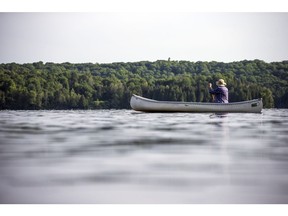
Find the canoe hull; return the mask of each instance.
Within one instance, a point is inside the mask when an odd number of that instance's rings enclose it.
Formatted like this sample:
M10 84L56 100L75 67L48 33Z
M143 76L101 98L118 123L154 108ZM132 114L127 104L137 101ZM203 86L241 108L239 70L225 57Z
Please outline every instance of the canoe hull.
M130 101L130 105L132 109L137 111L152 112L217 112L221 112L252 113L261 113L263 106L262 99L258 99L240 102L230 103L212 103L190 102L184 102L164 101L160 101L148 99L137 95L133 95Z

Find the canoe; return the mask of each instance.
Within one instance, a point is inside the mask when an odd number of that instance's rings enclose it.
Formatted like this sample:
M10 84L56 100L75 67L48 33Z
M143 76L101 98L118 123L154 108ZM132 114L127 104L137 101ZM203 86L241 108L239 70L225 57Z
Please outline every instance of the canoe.
M213 112L228 113L232 112L237 113L261 113L263 106L262 98L247 101L228 103L213 103L207 102L209 103L199 102L189 102L167 101L159 101L146 98L133 94L130 101L130 105L132 109L136 111L151 112Z

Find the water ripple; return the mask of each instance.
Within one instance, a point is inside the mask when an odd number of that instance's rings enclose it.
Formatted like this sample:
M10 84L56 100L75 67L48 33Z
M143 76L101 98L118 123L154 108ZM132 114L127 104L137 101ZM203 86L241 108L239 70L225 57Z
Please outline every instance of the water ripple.
M80 193L82 198L89 203L122 203L124 194L120 191L126 191L125 202L144 203L150 200L160 203L167 201L177 203L288 203L287 179L288 173L288 110L265 109L262 114L243 114L231 113L223 115L204 113L142 113L129 110L51 111L0 111L0 179L1 203L35 203L74 202L73 197ZM91 192L91 186L96 192L104 191L101 196ZM108 190L110 195L105 194Z

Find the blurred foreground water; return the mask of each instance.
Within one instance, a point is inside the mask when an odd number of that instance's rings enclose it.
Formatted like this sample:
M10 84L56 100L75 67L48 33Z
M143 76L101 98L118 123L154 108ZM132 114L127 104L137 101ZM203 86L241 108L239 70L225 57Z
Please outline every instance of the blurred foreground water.
M0 203L191 203L288 203L288 110L263 110L263 114L228 114L224 115L191 113L144 113L127 110L67 111L0 111Z

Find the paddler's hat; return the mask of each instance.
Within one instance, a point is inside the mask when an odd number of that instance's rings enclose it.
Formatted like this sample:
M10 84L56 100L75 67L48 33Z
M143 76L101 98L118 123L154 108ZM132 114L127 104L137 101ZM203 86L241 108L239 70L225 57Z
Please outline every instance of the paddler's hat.
M223 86L227 85L223 79L218 79L220 80L216 81L216 85L219 86Z

